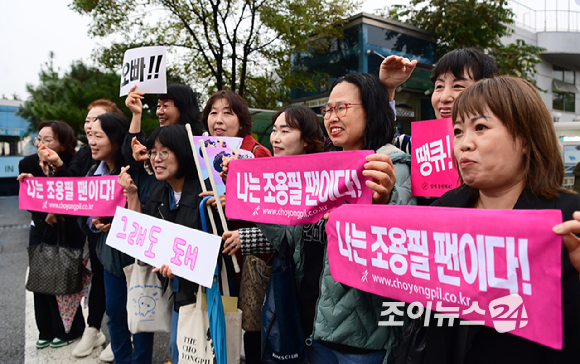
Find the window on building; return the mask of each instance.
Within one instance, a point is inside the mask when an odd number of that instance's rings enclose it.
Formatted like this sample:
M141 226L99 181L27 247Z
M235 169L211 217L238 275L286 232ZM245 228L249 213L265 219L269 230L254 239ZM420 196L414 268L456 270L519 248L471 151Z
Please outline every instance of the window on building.
M568 112L575 112L575 98L577 93L579 92L575 84L575 71L566 69L557 66L553 66L553 110L560 110Z

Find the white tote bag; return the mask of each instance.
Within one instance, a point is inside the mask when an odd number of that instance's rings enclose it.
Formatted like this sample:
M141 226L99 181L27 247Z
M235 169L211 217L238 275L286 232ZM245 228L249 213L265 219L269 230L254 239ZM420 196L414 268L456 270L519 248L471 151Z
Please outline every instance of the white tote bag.
M234 312L225 312L226 331L227 349L227 364L240 364L241 351L242 339L242 330L241 326L242 322L242 312L239 308Z
M242 330L241 326L242 322L242 312L238 307L238 297L225 296L221 296L224 310L226 332L227 364L240 364L242 337ZM208 311L206 294L202 293L202 309L206 312Z
M202 309L202 302L201 286L200 284L196 298L196 303L180 307L176 342L178 347L179 357L179 364L185 364L214 363L215 352L211 338L209 327L209 321L207 309Z
M151 272L152 266L137 261L133 264L129 265L124 268L127 282L127 307L128 327L131 333L135 334L142 332L170 332L173 301L172 297L172 285L169 284L164 294L162 284L156 274Z

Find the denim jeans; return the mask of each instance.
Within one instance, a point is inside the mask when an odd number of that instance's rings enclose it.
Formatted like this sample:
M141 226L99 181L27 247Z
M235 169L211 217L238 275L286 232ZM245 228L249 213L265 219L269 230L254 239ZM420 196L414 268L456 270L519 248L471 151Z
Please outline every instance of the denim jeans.
M366 354L350 354L344 353L330 349L315 341L313 341L311 346L307 346L307 350L310 361L310 364L382 364L387 350L381 350L374 353Z
M171 356L172 364L178 364L179 360L179 355L178 348L176 340L177 340L177 331L178 327L179 313L172 309L172 319L171 324L170 339L169 348ZM173 289L176 293L179 289L179 279L177 276L173 278Z
M154 333L140 333L133 335L134 354L131 342L131 333L128 328L126 307L127 303L127 287L125 275L118 277L104 269L104 278L106 298L106 311L108 318L108 325L111 342L111 347L115 358L113 363L120 364L150 364L152 359Z

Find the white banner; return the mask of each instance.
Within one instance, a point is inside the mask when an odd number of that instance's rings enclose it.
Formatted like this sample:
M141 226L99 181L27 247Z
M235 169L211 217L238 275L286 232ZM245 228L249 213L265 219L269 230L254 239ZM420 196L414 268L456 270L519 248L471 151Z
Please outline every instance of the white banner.
M118 206L106 243L111 246L131 256L158 268L163 264L168 264L175 275L207 287L211 286L214 274L221 242L221 237L159 219L123 208Z
M167 92L166 71L166 47L162 46L151 46L132 49L127 50L124 55L121 78L120 96L127 95L133 86L137 84L137 91L145 93L156 93L163 94Z

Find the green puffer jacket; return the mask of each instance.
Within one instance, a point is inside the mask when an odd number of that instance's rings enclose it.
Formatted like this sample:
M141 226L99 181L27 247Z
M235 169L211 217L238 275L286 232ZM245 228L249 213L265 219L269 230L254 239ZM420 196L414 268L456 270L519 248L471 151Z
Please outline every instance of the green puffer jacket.
M355 289L334 281L330 273L327 255L325 251L323 271L320 280L320 294L317 305L313 332L307 340L320 340L353 347L372 350L387 349L386 358L396 350L402 331L402 327L386 326L378 326L378 322L382 320L381 316L382 304L389 299ZM410 165L411 157L389 144L376 151L380 154L386 154L390 156L395 166L397 180L392 192L389 204L406 205L415 205L416 201L411 192L411 186ZM293 257L296 264L296 282L299 287L304 275L303 268L303 241L302 237L303 225L291 226L264 224L257 224L265 236L276 249L280 248L282 239L285 235L291 248L294 252ZM326 245L326 234L323 235L324 242Z

